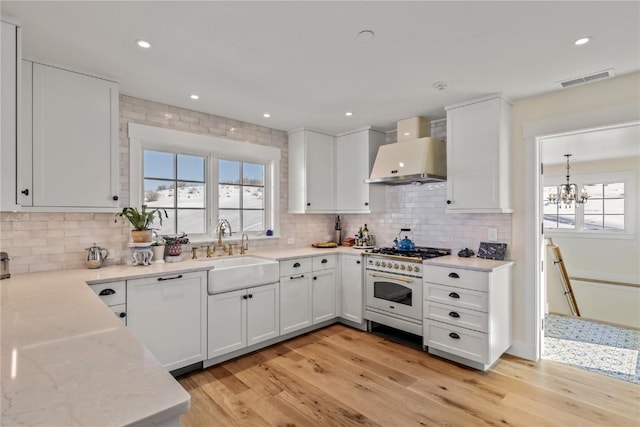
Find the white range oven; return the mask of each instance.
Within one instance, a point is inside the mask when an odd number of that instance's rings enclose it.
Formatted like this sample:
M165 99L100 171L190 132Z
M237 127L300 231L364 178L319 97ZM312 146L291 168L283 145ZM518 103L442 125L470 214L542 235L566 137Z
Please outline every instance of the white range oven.
M423 284L422 259L451 254L450 250L430 248L418 248L412 251L399 251L389 248L381 248L375 252L366 254L365 273L365 313L364 317L367 321L367 326L370 332L372 327L371 321L417 335L422 335L423 302Z

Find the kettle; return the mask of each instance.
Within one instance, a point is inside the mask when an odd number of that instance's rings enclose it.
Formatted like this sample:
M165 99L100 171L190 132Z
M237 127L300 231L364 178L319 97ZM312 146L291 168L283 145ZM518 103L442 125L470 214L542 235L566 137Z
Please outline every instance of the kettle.
M100 268L104 262L107 258L109 253L107 249L101 248L94 243L92 247L86 249L88 252L86 261L86 265L89 269L93 269Z
M406 228L402 228L396 239L394 239L394 245L397 250L404 251L409 251L415 249L415 245L413 241L406 235L402 239L401 237L404 232L411 232L411 229Z

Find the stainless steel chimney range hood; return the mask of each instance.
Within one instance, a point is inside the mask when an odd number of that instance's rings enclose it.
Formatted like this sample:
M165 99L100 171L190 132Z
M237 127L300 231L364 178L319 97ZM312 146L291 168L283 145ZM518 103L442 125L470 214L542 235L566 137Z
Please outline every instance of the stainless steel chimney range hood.
M365 182L370 184L403 185L415 183L429 183L446 181L446 145L444 141L428 137L430 124L424 117L415 117L399 121L397 126L398 142L380 146L370 176Z

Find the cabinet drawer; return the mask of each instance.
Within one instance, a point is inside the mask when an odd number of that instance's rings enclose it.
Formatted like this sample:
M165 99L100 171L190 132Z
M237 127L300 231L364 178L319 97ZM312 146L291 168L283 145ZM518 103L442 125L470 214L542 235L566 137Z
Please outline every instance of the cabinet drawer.
M99 295L106 305L110 306L122 304L126 304L126 282L124 281L115 282L107 283L90 285L90 287L95 293Z
M425 283L424 290L424 299L434 302L443 303L451 306L465 308L484 312L488 312L488 293L482 292L450 286L446 286L429 283Z
M463 357L483 364L487 364L488 348L488 335L483 333L449 325L439 322L429 320L425 320L423 327L423 338L425 346Z
M475 331L484 332L488 332L488 317L487 313L455 307L426 300L424 303L424 317L428 319L443 322L452 325L471 329Z
M423 280L427 282L445 285L448 285L485 292L488 292L489 278L489 273L479 271L428 265L423 265Z
M286 276L295 275L302 273L309 273L312 269L312 260L311 256L306 258L299 258L287 260L280 261L280 277Z
M126 325L126 304L120 304L116 305L113 305L109 307L120 320Z
M337 256L332 254L333 255L314 256L312 262L312 267L313 271L318 271L328 269L335 269Z

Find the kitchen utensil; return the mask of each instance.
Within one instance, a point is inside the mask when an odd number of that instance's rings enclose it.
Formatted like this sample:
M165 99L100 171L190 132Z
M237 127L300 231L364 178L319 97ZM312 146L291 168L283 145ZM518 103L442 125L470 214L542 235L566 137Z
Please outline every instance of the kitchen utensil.
M93 269L100 268L108 257L109 251L106 249L101 248L94 243L92 247L85 249L89 252L87 254L86 265L89 269Z
M398 236L394 241L394 245L396 249L401 250L414 250L415 246L414 242L405 234L403 239L402 236L405 233L410 233L411 229L406 228L402 228Z

